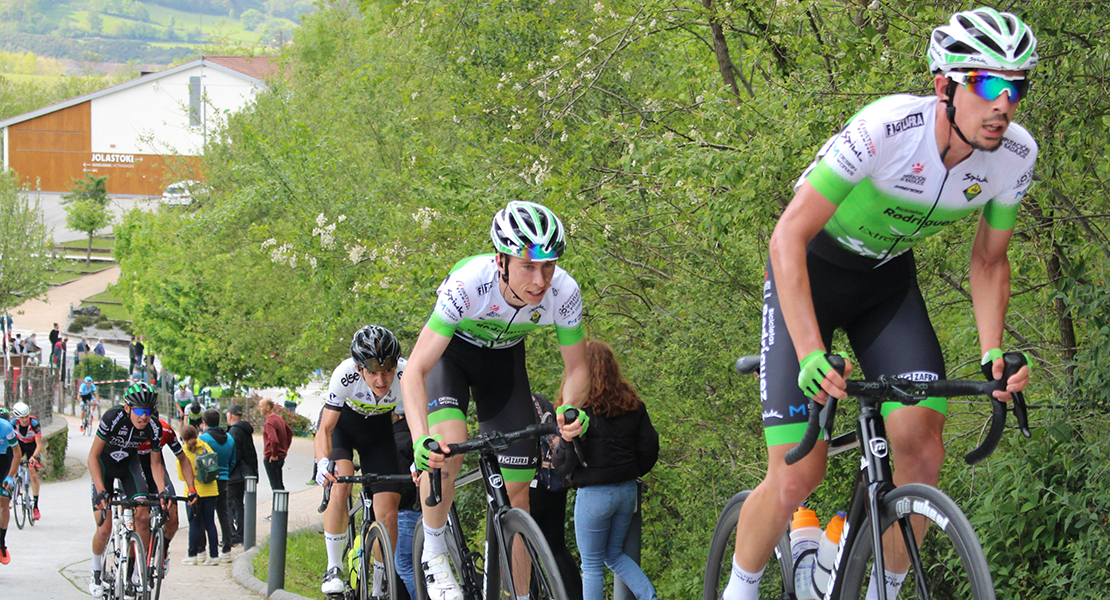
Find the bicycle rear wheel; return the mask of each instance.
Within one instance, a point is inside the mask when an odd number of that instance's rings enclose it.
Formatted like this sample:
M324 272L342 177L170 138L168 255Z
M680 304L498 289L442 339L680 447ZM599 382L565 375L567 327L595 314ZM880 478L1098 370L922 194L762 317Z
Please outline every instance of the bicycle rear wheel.
M24 488L22 478L17 475L12 489L14 494L11 504L17 527L22 530L27 520L27 514L25 510L25 506L27 499L24 493Z
M907 535L910 516L919 523L924 522L928 527L920 547L921 570L911 567L899 597L923 599L971 598L975 600L995 600L995 594L989 568L976 533L958 506L940 490L927 485L911 484L896 488L882 500L879 518L883 532L892 533L902 539L913 539L913 535ZM847 561L842 599L856 600L865 596L873 567L873 548L869 519L864 522L858 536L846 555ZM885 535L884 546L889 546L891 535ZM886 557L894 552L888 548Z
M150 587L150 598L153 600L159 600L161 588L165 573L164 556L164 547L165 535L163 529L160 527L152 533L150 538L151 544L147 554L148 575Z
M448 530L446 534L449 560L455 580L463 587L465 600L477 600L481 596L474 590L468 590L464 573L462 554L452 530L455 526L452 521L455 511L452 507L452 515L448 521ZM424 541L423 526L423 516L417 520L413 541L413 552L414 586L417 600L429 600L427 590L422 561Z
M380 522L375 521L363 528L362 541L362 548L357 586L359 600L394 600L397 590L397 581L392 546L387 532ZM374 567L375 561L382 566L382 573L375 573Z
M506 546L505 551L510 560L514 557L514 547L522 543L531 562L529 578L530 598L534 600L567 600L567 595L557 563L541 531L532 518L523 510L514 508L507 511L499 518ZM523 582L514 581L514 568L502 571L501 577L502 587L501 597L507 597L511 594L517 597L529 595L513 588L517 585L524 586Z
M710 544L706 567L706 576L703 588L703 600L720 600L731 575L734 556L737 524L741 508L751 491L744 491L733 497L726 505L718 519ZM794 579L789 536L784 525L784 534L777 544L760 581L759 599L782 599L793 598L794 590Z

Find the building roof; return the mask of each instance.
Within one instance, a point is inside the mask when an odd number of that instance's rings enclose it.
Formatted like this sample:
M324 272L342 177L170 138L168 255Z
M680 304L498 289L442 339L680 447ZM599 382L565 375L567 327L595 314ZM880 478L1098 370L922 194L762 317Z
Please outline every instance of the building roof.
M137 86L150 84L162 78L195 68L199 66L213 68L227 73L251 83L261 82L264 78L277 70L277 66L273 62L272 57L250 57L216 56L201 58L161 71L144 75L124 83L87 94L24 114L0 121L0 129L4 128L89 101Z

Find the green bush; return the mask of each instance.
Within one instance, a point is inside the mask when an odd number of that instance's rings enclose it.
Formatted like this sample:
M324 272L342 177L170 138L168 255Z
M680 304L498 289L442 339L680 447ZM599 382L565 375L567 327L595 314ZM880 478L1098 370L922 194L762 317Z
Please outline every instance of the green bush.
M83 332L85 328L76 322L72 322L67 328L67 332L71 333L76 334Z
M127 335L131 335L133 332L133 324L129 321L117 321L116 326Z
M96 322L99 323L108 322L109 320L108 316L104 313L103 312L96 317Z
M79 325L82 327L88 327L94 323L94 319L87 315L79 315L73 319L73 324Z
M93 355L87 357L74 370L74 376L75 380L80 380L87 376L91 376L94 380L99 381L122 379L126 379L129 375L126 368L116 365L114 361L110 358Z
M283 418L297 436L306 436L311 434L311 422L305 417L288 410L278 404L275 404L275 412Z
M113 328L113 322L106 320L102 320L104 321L99 321L95 323L94 327L99 330L109 330Z
M47 457L44 463L43 479L47 481L55 481L63 479L66 475L65 458L68 442L68 436L63 433L53 436L46 441L46 448L44 453Z

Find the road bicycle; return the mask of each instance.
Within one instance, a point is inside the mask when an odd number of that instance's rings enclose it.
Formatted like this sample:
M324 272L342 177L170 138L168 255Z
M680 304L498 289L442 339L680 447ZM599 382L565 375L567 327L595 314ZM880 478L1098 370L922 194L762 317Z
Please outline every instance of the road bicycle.
M821 433L829 441L829 456L861 447L860 468L826 589L817 591L818 597L833 600L856 600L865 596L872 572L882 573L898 538L902 541L911 566L901 590L902 597L922 599L972 598L976 600L994 600L995 592L988 564L974 529L957 504L935 487L919 484L894 486L881 404L891 401L914 405L928 397L990 396L993 391L1004 389L1006 380L1026 363L1022 353L1005 354L1005 373L1001 381L938 380L923 382L884 376L876 380L848 380L847 393L859 399L860 413L855 432L832 437L837 400L831 397L824 407L810 399L808 410L809 420L803 440L786 454L786 462L793 465L811 451ZM750 490L733 496L719 517L710 544L702 599L719 600L731 573L738 515ZM778 542L760 584L759 598L795 600L795 565L792 561L789 533L784 526L784 535ZM1001 439L1006 421L1007 405L992 397L991 426L981 445L964 457L972 465L991 455ZM1030 434L1024 398L1015 392L1012 405L1020 429L1027 438ZM759 356L746 356L737 361L737 370L745 374L758 370ZM843 373L844 359L830 354L829 363ZM878 585L878 599L890 600L885 585ZM920 537L915 537L911 517Z
M23 458L20 462L13 486L13 493L11 505L17 527L22 530L26 524L34 525L36 520L34 516L34 501L28 458Z
M363 475L337 476L337 484L360 484L360 504L356 505L353 500L353 493L347 496L348 521L347 528L347 543L343 556L350 559L349 572L345 581L345 591L341 594L327 595L328 600L391 600L396 597L398 582L394 561L393 547L385 525L374 519L372 485L378 482L412 482L411 475L392 475L364 474ZM330 501L331 487L331 483L324 488L323 500L317 512L323 513ZM374 562L382 564L382 572L377 574L378 585L375 585ZM361 468L356 463L355 472Z
M83 409L83 415L81 425L81 430L84 436L91 436L93 433L93 426L94 418L99 419L99 401L94 402L89 402ZM97 413L94 417L94 409Z
M567 596L556 561L540 529L526 511L512 507L496 455L506 450L513 441L560 433L558 427L553 421L508 433L492 432L461 443L448 445L452 457L477 451L480 476L485 485L487 498L485 556L470 549L454 502L449 512L446 535L449 561L454 575L463 591L465 600L499 600L503 598L528 595L533 600L566 600ZM423 538L422 516L416 527L413 554L415 589L418 600L429 600L422 570ZM441 500L441 474L439 468L431 472L432 493L426 501L429 506L436 506ZM518 563L516 573L510 563L517 547L523 547L529 565ZM456 488L478 478L456 478ZM429 442L429 448L438 452L437 442ZM573 415L568 414L564 417L570 422Z
M150 600L159 600L162 585L166 571L166 544L164 526L169 517L169 512L163 508L160 499L138 499L131 502L136 507L141 506L150 508L150 543L145 556L145 565L147 573L148 593L146 597ZM173 496L172 501L176 502L180 501L189 502L189 497Z
M111 493L108 504L112 512L113 528L102 557L100 579L104 592L103 600L149 600L149 570L145 564L147 555L146 547L134 526L134 508L143 505L144 500L121 499L122 491L117 487ZM98 527L103 521L109 509L101 509L101 515L98 521Z

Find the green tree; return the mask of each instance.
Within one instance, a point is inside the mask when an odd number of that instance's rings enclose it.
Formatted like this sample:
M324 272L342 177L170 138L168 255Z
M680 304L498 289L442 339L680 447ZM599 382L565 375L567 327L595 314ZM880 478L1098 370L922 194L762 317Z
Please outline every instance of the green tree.
M112 217L108 205L109 199L106 189L107 176L96 176L86 173L84 179L75 180L72 189L72 193L64 196L63 201L67 215L66 223L68 228L87 233L88 239L86 265L91 264L91 250L94 233L110 225Z
M53 266L52 249L53 243L43 219L41 208L37 199L33 199L30 193L18 188L18 178L13 171L0 172L0 311L5 311L43 293L49 286L49 271Z

